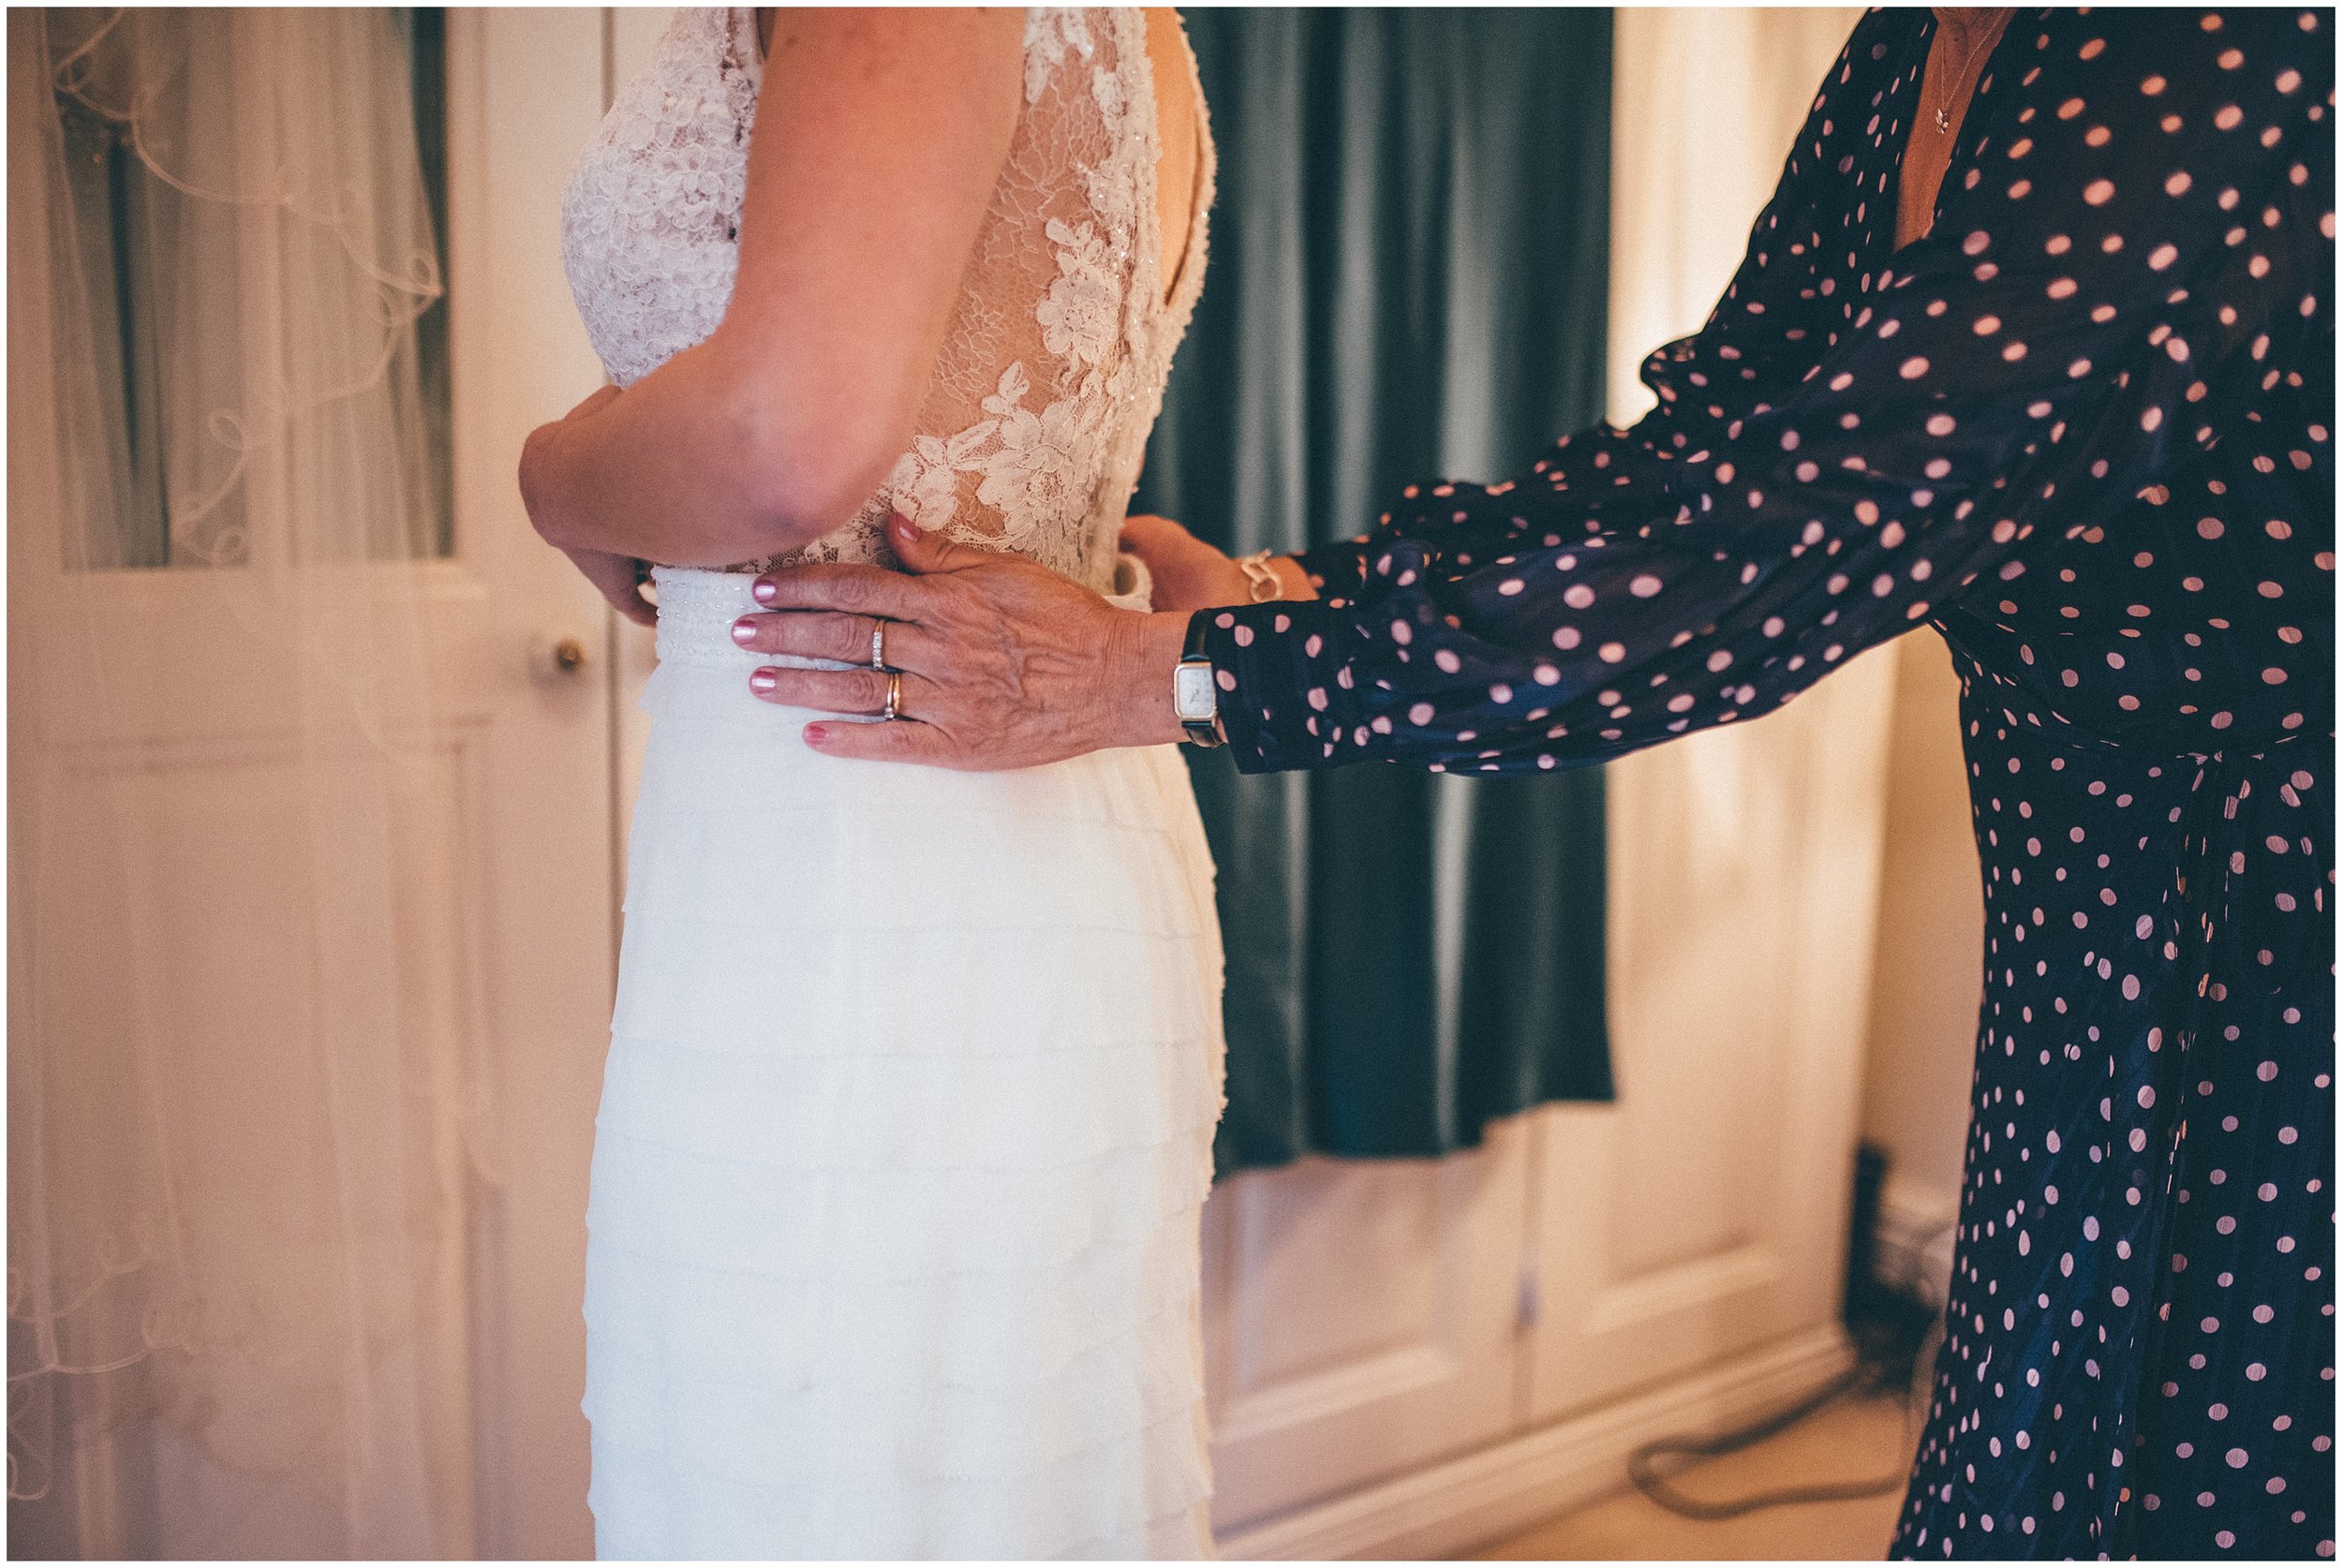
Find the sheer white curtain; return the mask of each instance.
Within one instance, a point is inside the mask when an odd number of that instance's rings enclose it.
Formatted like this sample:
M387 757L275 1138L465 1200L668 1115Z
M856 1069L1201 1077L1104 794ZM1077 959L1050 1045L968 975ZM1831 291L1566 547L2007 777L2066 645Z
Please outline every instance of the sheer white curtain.
M462 998L448 995L450 917L415 868L453 865L428 700L421 592L436 533L419 408L414 321L441 292L417 156L404 33L384 10L11 11L8 16L9 1091L9 1546L20 1555L460 1556L469 1546L463 1177L474 1084Z

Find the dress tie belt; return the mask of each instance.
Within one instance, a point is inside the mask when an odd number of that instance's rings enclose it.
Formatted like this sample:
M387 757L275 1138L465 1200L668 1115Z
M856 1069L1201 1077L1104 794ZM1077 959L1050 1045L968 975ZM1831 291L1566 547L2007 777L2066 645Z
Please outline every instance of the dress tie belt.
M2277 772L2290 758L2308 756L2298 733L2249 753L2217 752L2200 758L2184 825L2177 889L2183 939L2201 957L2198 995L2216 1002L2236 984L2261 994L2276 992L2292 980L2304 941L2323 927L2331 851L2317 829L2332 815L2316 811L2307 797L2331 786L2305 768ZM2307 868L2307 876L2286 876L2295 865ZM2291 821L2282 821L2274 807L2281 804Z

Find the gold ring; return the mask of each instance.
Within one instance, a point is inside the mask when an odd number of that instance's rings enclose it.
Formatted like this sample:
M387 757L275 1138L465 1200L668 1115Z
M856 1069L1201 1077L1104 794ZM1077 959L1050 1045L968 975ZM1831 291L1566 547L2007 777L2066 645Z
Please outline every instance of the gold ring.
M898 718L901 697L901 673L888 670L885 699L881 716L882 721L893 721Z
M884 643L886 622L882 619L874 619L870 642L870 668L875 671L885 670Z

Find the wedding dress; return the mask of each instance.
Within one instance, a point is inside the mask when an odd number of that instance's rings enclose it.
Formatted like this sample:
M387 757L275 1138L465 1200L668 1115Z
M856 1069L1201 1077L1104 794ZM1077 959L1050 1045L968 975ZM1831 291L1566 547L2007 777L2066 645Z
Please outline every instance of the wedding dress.
M756 701L728 626L751 604L749 574L660 569L651 734L631 832L623 957L592 1170L586 1310L597 1549L601 1557L1110 1558L1208 1554L1196 1235L1221 1098L1220 954L1208 850L1175 748L1120 750L1010 774L971 775L816 756L799 739L808 715ZM889 509L955 537L1025 555L1107 593L1118 589L1115 541L1169 365L1200 285L1211 157L1204 144L1193 227L1167 280L1157 214L1154 88L1138 9L1030 12L1020 117L912 447L855 521L809 554L875 560ZM752 10L684 11L586 149L563 203L565 264L590 338L623 387L714 329L728 303L760 68Z

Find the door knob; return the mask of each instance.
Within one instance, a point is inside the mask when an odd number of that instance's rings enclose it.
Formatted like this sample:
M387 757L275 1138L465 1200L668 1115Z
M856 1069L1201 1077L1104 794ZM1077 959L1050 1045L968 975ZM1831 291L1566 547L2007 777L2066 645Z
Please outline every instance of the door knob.
M540 674L554 678L575 676L590 663L590 651L585 640L575 632L561 630L540 630L532 640L532 665Z

